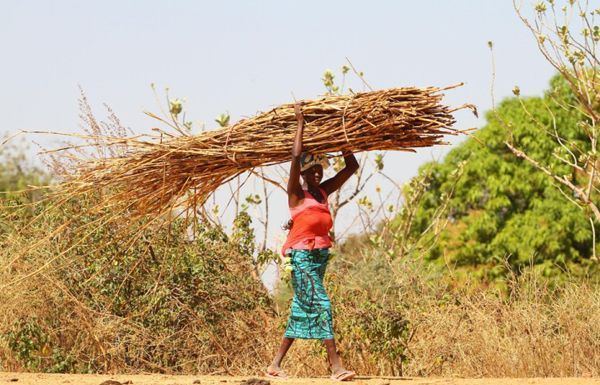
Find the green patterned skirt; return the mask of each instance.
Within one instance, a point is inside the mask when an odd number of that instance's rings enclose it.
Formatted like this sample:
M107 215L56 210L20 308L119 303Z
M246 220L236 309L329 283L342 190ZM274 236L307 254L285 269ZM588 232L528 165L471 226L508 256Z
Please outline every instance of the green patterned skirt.
M313 339L333 339L333 327L331 305L323 284L323 280L329 257L329 249L301 250L291 249L287 254L291 254L293 270L291 276L294 295L291 306L291 310L284 336L290 338Z

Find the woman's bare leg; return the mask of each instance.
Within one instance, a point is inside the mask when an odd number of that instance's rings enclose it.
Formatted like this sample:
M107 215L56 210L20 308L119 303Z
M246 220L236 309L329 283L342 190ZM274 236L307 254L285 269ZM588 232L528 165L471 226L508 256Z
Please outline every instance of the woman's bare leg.
M268 368L268 372L277 372L281 371L281 364L284 358L290 347L294 341L294 338L283 337L283 338L278 351L271 364ZM273 374L275 373L270 373Z
M329 362L331 366L332 374L340 373L341 371L345 370L342 364L341 359L337 351L334 339L327 339L323 341L327 351Z

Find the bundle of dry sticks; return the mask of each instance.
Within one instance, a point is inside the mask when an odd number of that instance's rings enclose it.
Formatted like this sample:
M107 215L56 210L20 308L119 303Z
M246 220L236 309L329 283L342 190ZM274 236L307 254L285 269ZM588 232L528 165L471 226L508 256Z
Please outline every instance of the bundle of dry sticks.
M200 205L221 185L241 174L258 166L270 165L289 161L296 125L294 105L290 102L254 117L242 120L232 126L192 136L171 137L168 141L139 142L123 155L80 164L76 172L61 185L61 193L74 195L94 191L103 191L105 203L125 204L133 215L161 214L175 207L188 207ZM333 153L349 150L355 152L378 150L414 151L416 147L425 147L443 143L444 135L458 133L452 126L455 122L451 112L473 106L465 105L454 109L441 104L442 92L455 86L444 88L397 88L338 96L327 96L317 100L305 101L302 106L305 119L304 150L314 154Z

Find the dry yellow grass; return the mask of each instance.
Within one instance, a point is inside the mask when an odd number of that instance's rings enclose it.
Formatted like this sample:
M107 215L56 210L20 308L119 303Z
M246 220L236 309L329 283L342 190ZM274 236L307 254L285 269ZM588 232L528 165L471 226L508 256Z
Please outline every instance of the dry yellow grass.
M356 284L360 278L332 270L328 279L334 307L334 322L341 352L347 366L363 375L445 376L476 377L561 377L600 376L600 288L584 282L574 282L552 289L528 275L512 283L513 292L507 296L495 290L482 288L455 290L424 276L417 267L404 264L397 267L395 278L382 277L380 283L384 285L385 297L373 292L357 291ZM130 301L142 301L123 314L111 304L113 291L106 292L109 280L99 286L76 283L84 260L73 266L56 264L50 273L36 275L0 293L0 334L6 335L27 323L34 323L46 337L51 350L58 349L81 369L87 365L101 372L126 373L149 371L164 373L215 373L235 375L256 375L270 362L280 340L287 317L287 306L278 314L250 301L261 294L257 286L244 283L243 290L254 290L246 308L233 311L227 303L237 296L235 280L225 286L214 288L221 294L210 299L200 292L183 282L168 283L163 268L154 271L149 255L119 262L129 277L118 284L124 288L147 285L151 290L140 299L133 292ZM364 331L372 327L359 305L365 301L373 301L377 304L389 303L408 323L409 338L406 343L406 361L392 360L382 342L365 337ZM296 376L326 375L328 370L323 347L317 342L297 341L284 363L285 370ZM3 370L25 370L25 362L5 339L0 339L0 360ZM161 315L178 315L172 325L157 329L146 326L145 316L152 320ZM55 359L40 345L29 354L43 357L40 369L56 367ZM228 264L229 274L245 277L249 268L238 259ZM201 298L209 302L213 313L197 310L193 302ZM40 250L26 262L35 265L44 263L44 254ZM15 268L11 273L12 278L28 274L29 269ZM91 279L105 269L114 269L110 258ZM170 301L162 307L154 309L156 301ZM210 320L219 314L219 323Z

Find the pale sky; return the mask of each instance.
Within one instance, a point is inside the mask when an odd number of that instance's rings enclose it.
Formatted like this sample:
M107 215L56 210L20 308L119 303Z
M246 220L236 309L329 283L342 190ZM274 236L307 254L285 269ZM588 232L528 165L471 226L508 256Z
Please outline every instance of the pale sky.
M448 93L445 103L455 105L467 102L476 104L482 113L490 108L491 58L487 42L494 41L496 62L496 99L509 96L514 85L519 85L523 95L540 95L554 72L538 52L532 37L516 16L511 0L329 1L262 1L106 0L100 1L0 0L0 109L4 133L22 129L67 132L78 132L78 84L84 88L99 117L103 116L102 102L108 103L125 124L138 133L146 132L157 123L143 115L142 110L158 111L150 86L153 82L161 89L168 86L173 97L185 97L190 120L206 122L208 128L214 127L213 119L222 112L230 111L233 123L242 116L249 116L295 98L315 98L324 91L320 79L326 68L338 71L348 57L374 88L410 86L444 86L464 81L466 86ZM423 162L440 157L452 147L448 146L421 150L418 154L396 153L388 155L386 170L399 184L409 181ZM274 194L273 231L287 215L284 193ZM456 114L457 128L480 127L486 122L462 111ZM340 221L348 220L354 215L350 209ZM47 144L49 139L36 137L36 141ZM359 83L352 81L353 88L360 91ZM524 6L531 7L533 3L525 1Z

